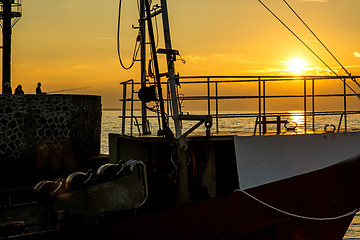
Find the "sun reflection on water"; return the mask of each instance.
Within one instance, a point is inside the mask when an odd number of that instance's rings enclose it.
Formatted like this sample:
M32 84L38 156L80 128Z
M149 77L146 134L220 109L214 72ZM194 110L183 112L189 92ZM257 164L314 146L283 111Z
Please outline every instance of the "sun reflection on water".
M289 111L290 115L288 120L290 125L296 125L296 131L297 133L301 133L304 132L304 128L303 128L305 124L305 120L304 113L303 111Z

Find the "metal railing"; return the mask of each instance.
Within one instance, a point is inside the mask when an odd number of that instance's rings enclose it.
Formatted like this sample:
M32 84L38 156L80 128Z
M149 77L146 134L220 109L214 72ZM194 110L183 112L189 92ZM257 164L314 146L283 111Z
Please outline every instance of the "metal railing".
M131 79L121 83L123 89L123 93L122 97L124 97L119 101L122 101L122 117L121 115L122 121L122 134L125 134L126 118L130 118L131 124L130 123L131 130L131 134L132 136L133 125L134 113L133 115L134 109L134 86L135 84L133 79ZM127 102L130 102L130 117L127 117L126 111L127 109ZM131 90L129 99L127 96L128 91L127 88L130 83Z
M267 133L267 125L277 124L277 133L279 133L279 124L287 123L285 117L294 116L288 110L276 112L271 109L268 111L268 103L274 100L279 100L287 102L293 101L298 98L303 105L295 115L303 117L303 125L298 127L303 129L303 133L316 133L315 119L319 116L339 116L339 121L336 128L334 123L332 131L340 131L341 126L343 126L343 131L348 131L348 115L360 113L360 111L348 110L348 104L349 98L357 98L360 96L355 93L349 93L348 86L352 83L351 79L358 78L357 76L342 76L338 77L326 76L226 76L191 76L189 77L179 77L179 82L184 87L189 84L192 86L200 85L200 90L204 90L202 94L179 96L180 102L206 102L206 114L210 115L214 118L216 132L220 132L219 120L227 118L254 118L255 122L253 134L257 134L261 135ZM251 111L244 111L240 113L223 113L220 109L220 102L230 101L228 100L241 102L243 100L248 100L255 101L256 108ZM317 110L316 99L320 98L324 99L335 98L337 103L341 102L341 109L323 111ZM231 94L220 94L220 86L225 84L231 84L232 88L241 88L238 86L247 86L252 85L252 90L243 95ZM270 92L278 89L270 84L275 83L293 83L296 82L297 88L295 94L275 94ZM328 86L327 80L337 86L336 93L316 93L321 91ZM124 128L126 118L133 119L133 104L130 110L132 116L126 116L126 112L123 107L123 115L121 116ZM168 105L168 118L172 117L169 95L165 100ZM126 84L137 85L133 81L121 83L126 90ZM120 101L124 102L129 101L126 97L126 93ZM315 86L316 82L323 82L321 87ZM168 82L163 82L167 87L167 91L169 92ZM132 102L139 101L132 96ZM277 120L268 120L273 118Z

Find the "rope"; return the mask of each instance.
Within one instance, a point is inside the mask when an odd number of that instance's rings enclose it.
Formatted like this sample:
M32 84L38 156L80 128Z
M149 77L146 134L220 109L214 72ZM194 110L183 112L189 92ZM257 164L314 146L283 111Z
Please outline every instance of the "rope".
M310 47L287 26L280 18L276 16L276 14L271 11L261 0L257 0L278 20L288 31L289 31L303 44L306 48L322 62L335 76L338 76L338 74L327 64L313 51ZM357 95L358 98L360 98L360 95L350 86L344 80L340 78L340 79L353 93Z
M239 192L243 193L252 199L269 208L286 215L293 217L307 220L322 221L329 221L341 219L347 217L354 215L358 212L359 212L359 209L356 209L352 211L339 216L333 217L317 218L319 217L309 217L295 214L279 209L264 202L253 196L245 191L238 189L236 189L235 192Z
M311 33L318 41L326 50L334 59L341 67L345 72L349 76L351 76L351 72L350 74L347 70L340 62L332 53L325 45L317 36L303 20L296 12L288 3L286 0L283 0L284 2L289 8L297 17ZM360 85L356 80L355 78L351 78L358 87L360 87Z

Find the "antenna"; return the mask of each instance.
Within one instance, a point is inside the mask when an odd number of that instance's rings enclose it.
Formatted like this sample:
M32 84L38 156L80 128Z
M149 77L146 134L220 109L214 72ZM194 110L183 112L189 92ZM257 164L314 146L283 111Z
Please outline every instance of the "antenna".
M0 47L3 49L3 76L2 87L7 82L11 85L11 40L12 28L20 19L22 15L22 7L21 0L0 0L0 24L3 29L3 46Z

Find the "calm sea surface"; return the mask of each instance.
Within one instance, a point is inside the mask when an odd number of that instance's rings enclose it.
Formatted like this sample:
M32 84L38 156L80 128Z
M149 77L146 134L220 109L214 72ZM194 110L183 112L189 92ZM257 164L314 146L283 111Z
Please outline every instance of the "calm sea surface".
M101 147L101 153L108 154L108 133L121 133L121 120L119 117L122 113L119 111L103 111L102 120ZM251 135L254 131L256 118L241 118L231 119L227 118L219 120L218 125L219 130L234 133L240 129L247 134ZM344 118L342 118L341 125L340 122L341 116L320 116L315 119L315 129L318 130L323 131L325 125L334 125L337 129L340 123L340 128L341 130L344 126ZM343 240L360 239L360 213L358 213L353 220ZM304 133L305 118L298 112L292 112L290 117L289 115L286 119L293 123L296 122L297 126L297 133ZM353 130L358 130L360 126L360 117L356 115L348 115L348 129ZM155 115L152 115L149 121L150 123L152 134L156 134L157 130L157 123L158 121ZM308 117L306 120L307 129L311 129L313 122L312 118ZM131 129L130 120L127 120L126 127L126 133L130 133ZM138 133L137 127L134 125L135 119L134 121L132 130L134 134ZM191 123L184 123L183 127L187 129ZM216 121L214 121L212 129L216 130ZM269 126L268 130L275 130L275 126ZM195 131L205 131L204 126ZM138 111L134 115L139 116ZM194 114L202 114L200 113L191 113ZM142 119L138 119L139 123ZM193 125L196 122L192 122Z

